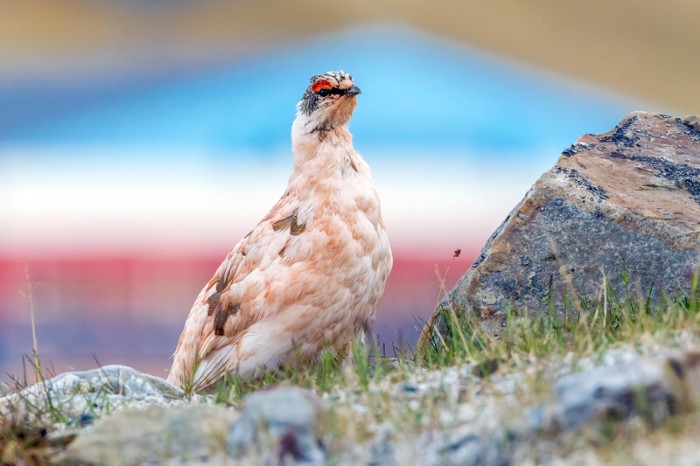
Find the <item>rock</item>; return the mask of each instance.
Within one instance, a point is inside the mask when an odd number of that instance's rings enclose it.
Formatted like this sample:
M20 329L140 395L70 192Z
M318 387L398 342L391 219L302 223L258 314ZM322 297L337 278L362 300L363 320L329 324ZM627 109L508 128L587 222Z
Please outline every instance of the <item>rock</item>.
M255 446L262 455L266 451L275 451L275 455L280 462L288 458L298 463L311 464L325 464L325 454L316 436L316 419L322 411L322 403L313 393L296 387L289 387L257 392L249 395L244 399L243 408L240 419L232 428L229 439L229 447L234 455L245 453Z
M109 464L129 465L154 464L225 464L228 459L228 431L239 415L234 410L219 406L194 404L187 406L151 406L141 409L125 409L99 420L90 428L78 434L77 438L69 445L65 453L58 459L69 464L94 465Z
M396 466L395 447L392 443L390 429L384 429L377 435L375 441L369 445L369 454L370 460L367 462L368 466Z
M129 367L118 365L110 365L97 369L79 372L68 372L26 388L20 392L0 398L0 414L23 409L45 416L47 424L58 430L68 427L83 427L103 415L128 406L139 407L154 405L168 405L184 403L184 392L161 378L141 373ZM56 421L63 418L64 423Z
M618 297L625 298L626 286L621 277L627 274L630 292L645 299L651 290L651 299L689 289L690 278L700 265L700 127L695 116L683 120L664 115L637 112L626 117L610 132L599 135L585 135L563 153L556 165L539 179L491 237L473 264L435 312L424 333L423 341L435 329L442 331L446 329L441 310L450 309L480 318L483 328L498 335L507 308L525 309L535 313L547 313L549 306L561 313L568 306L578 311L584 298L594 302L600 296L603 283L609 280Z
M623 364L598 368L592 371L572 374L562 377L556 384L556 399L550 403L533 410L531 418L533 424L538 430L556 433L563 431L577 431L586 426L596 427L604 422L625 420L635 415L643 417L653 425L659 425L673 415L696 410L700 399L700 352L688 352L672 356L645 358Z
M700 117L696 115L690 115L684 118L684 122L693 128L698 131L700 131Z
M321 401L311 392L294 387L266 390L248 395L244 400L240 412L219 405L191 404L187 406L151 406L140 409L125 409L99 420L91 427L79 433L60 460L76 464L122 464L126 465L155 464L183 465L196 464L236 464L240 461L250 464L290 464L323 465L326 457L316 436L316 418L322 411Z
M486 439L473 434L469 434L452 441L441 449L442 464L449 465L499 466L507 466L512 463L507 459L498 443L492 439Z

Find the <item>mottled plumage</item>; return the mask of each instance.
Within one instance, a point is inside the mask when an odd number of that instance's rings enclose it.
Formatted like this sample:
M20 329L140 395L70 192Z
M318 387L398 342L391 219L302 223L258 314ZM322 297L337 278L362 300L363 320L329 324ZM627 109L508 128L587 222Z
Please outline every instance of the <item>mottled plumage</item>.
M254 377L264 369L274 369L285 363L314 360L326 346L345 353L350 343L372 323L392 265L392 257L381 213L379 197L373 183L369 167L352 146L352 137L347 127L360 91L346 72L338 71L314 77L297 107L297 115L292 127L292 144L295 160L287 188L281 198L260 223L236 245L198 296L190 312L179 340L168 380L177 385L190 385L197 389L205 388L229 372L243 379Z

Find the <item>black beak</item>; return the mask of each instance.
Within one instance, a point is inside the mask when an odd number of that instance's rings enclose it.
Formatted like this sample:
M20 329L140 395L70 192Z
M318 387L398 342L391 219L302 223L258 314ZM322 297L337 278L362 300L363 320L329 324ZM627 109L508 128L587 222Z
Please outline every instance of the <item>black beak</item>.
M361 92L360 88L354 85L353 86L345 91L345 94L350 96L354 96L360 94L361 94Z

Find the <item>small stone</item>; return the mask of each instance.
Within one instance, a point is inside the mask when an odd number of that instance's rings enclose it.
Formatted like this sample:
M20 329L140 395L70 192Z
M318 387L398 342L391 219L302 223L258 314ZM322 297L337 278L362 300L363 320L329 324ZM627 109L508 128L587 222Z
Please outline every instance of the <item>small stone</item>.
M488 377L493 374L497 371L499 367L499 363L498 359L492 358L479 363L472 368L472 374L477 377L482 378Z
M240 419L231 427L228 437L229 450L235 455L247 454L251 449L266 451L276 451L276 455L280 461L287 458L306 464L324 464L325 454L316 435L316 418L322 411L322 403L312 392L295 387L287 387L277 389L265 390L248 395L244 400Z
M530 414L530 421L537 429L550 432L576 431L585 426L597 426L604 422L626 420L633 416L641 416L656 426L682 411L696 410L700 395L700 352L690 352L678 355L652 358L641 358L630 362L601 367L590 371L563 376L556 384L556 398L551 402L534 409Z
M227 447L228 430L239 415L233 410L220 406L194 404L187 406L150 406L144 409L125 409L97 421L92 428L81 431L58 460L81 464L109 464L130 465L153 464L186 464L209 461L213 464L222 464L229 453Z
M392 466L396 464L396 461L394 451L394 447L391 442L391 438L389 430L384 429L377 437L377 440L370 445L370 457L369 466Z
M418 392L418 388L415 385L406 383L402 385L402 391L408 393L414 393Z
M504 455L496 442L473 434L468 434L450 442L441 449L443 464L450 465L477 465L500 466L507 466L510 462Z
M696 115L689 115L685 117L683 121L688 125L695 129L696 131L700 131L700 117Z

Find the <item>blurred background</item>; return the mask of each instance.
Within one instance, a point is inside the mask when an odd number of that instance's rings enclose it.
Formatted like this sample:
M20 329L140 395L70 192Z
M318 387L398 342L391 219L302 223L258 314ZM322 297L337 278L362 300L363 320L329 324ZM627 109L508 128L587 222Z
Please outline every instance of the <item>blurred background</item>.
M345 68L363 90L351 125L356 147L373 167L395 256L395 266L373 331L391 354L391 346L416 340L420 323L428 318L440 297L465 271L487 239L532 184L580 134L608 131L631 110L648 110L682 115L700 112L700 59L700 3L689 0L592 0L584 3L558 0L447 1L427 2L408 0L338 2L247 0L224 1L140 0L0 0L0 381L22 372L22 354L32 354L29 297L34 305L40 357L57 372L119 362L163 377L193 299L231 248L267 211L283 192L292 162L289 137L296 104L313 74ZM452 259L454 248L462 248L460 258Z

